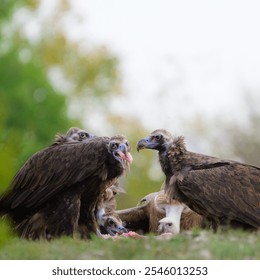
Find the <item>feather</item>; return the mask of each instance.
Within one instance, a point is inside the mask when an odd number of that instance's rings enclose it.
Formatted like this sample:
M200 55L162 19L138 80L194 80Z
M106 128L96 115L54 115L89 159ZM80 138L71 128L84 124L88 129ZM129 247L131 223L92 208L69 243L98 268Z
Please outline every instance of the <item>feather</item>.
M48 235L53 236L69 235L74 236L77 231L79 226L84 227L85 231L84 236L88 237L93 233L97 233L98 229L94 212L100 195L117 180L117 178L123 174L125 169L124 159L129 153L130 147L124 136L117 136L115 137L92 137L85 141L70 141L66 143L57 143L38 152L31 156L14 177L8 189L0 198L0 212L3 214L8 214L12 219L21 236L37 238ZM40 228L45 229L45 233L37 233ZM44 225L37 226L41 221Z

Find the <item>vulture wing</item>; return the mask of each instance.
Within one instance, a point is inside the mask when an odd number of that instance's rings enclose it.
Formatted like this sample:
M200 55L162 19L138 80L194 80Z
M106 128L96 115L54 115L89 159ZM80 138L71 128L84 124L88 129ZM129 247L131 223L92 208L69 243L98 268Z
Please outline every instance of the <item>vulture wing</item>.
M92 139L85 143L71 143L63 145L52 146L40 151L32 156L17 173L11 183L9 190L0 199L0 208L11 207L9 208L23 207L27 208L32 207L38 207L63 189L70 187L76 184L82 184L88 177L95 175L98 177L106 176L108 174L102 174L102 169L100 169L103 164L107 154L105 142L106 143L108 138L98 137L99 138Z
M168 187L185 203L192 209L198 213L208 217L213 218L213 220L235 222L257 228L260 226L260 172L259 168L231 161L217 161L217 158L206 157L206 162L201 154L199 161L194 163L189 158L190 164L186 163L185 168L181 171L174 174L171 179Z
M147 212L147 205L140 205L142 206L138 206L126 209L116 211L120 218L123 222L125 226L128 230L132 230L136 231L140 230L146 232L150 231L149 230L149 215Z

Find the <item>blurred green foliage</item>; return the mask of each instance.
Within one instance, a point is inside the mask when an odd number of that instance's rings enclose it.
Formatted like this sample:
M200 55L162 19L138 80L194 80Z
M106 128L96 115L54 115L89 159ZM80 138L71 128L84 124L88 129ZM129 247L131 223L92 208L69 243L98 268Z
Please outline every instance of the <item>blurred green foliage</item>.
M0 187L4 189L19 166L33 153L51 143L54 136L58 131L66 131L72 125L72 121L67 117L66 98L55 90L48 80L46 73L37 59L32 59L26 62L21 61L20 57L21 53L21 46L17 45L10 46L9 50L0 56L0 128L1 132L0 137L0 159L2 163L0 167Z
M65 97L53 89L39 63L35 59L23 64L19 59L19 49L14 48L7 53L1 56L0 75L0 102L1 106L0 117L0 127L2 132L0 137L3 151L9 148L16 150L16 155L19 165L31 154L37 150L49 144L57 131L65 131L72 123L68 118L66 114L66 102ZM4 158L2 162L7 162Z

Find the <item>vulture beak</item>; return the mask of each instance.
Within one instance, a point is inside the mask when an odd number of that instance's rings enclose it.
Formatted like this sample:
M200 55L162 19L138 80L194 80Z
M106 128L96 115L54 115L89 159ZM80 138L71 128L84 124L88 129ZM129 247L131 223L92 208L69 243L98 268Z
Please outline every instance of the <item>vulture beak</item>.
M114 156L118 161L122 162L122 163L124 166L126 162L126 165L131 164L133 160L132 156L128 150L128 146L127 148L126 144L121 143L115 151L113 152Z
M141 139L137 144L137 151L144 149L157 149L158 147L158 143L152 141L151 138L152 137L148 137Z
M127 233L128 231L124 226L120 225L116 226L118 227L106 227L106 231L112 236L113 236L117 233L120 234Z
M128 231L122 224L121 222L117 221L117 219L110 218L105 215L102 226L100 227L106 232L112 236L117 235L115 234L120 234L127 233Z

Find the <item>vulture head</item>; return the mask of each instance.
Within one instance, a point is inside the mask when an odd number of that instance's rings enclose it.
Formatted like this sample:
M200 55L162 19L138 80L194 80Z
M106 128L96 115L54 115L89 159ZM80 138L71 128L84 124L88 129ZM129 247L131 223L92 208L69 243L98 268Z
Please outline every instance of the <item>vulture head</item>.
M158 229L158 233L161 234L166 233L170 233L175 234L180 232L175 228L174 221L172 221L172 219L168 217L166 217L162 219L159 222Z
M128 231L123 225L122 221L116 213L106 213L102 215L99 221L99 225L102 233L107 234L111 234L109 235L113 236L116 234L118 234L127 233Z
M112 159L116 160L116 162L120 162L122 167L125 169L128 165L132 163L133 159L130 153L130 145L129 143L124 136L114 136L110 138L108 144L107 142L107 146L108 152L112 155Z
M172 142L173 141L173 137L171 134L171 133L164 129L158 129L154 131L153 131L150 135L140 140L139 141L137 144L137 151L141 150L142 149L152 149L160 151L165 150L167 149Z
M55 137L55 144L71 143L78 142L83 142L89 139L96 137L96 136L81 129L76 127L72 127L67 131L66 135L61 134L57 134Z
M144 205L148 204L149 203L154 200L158 193L159 192L155 192L151 193L140 199L140 200L137 204L137 206Z
M115 211L116 207L116 197L117 193L125 191L119 186L118 181L111 186L106 189L100 198L98 203L97 206L96 213L96 217L100 230L102 234L109 234L113 236L117 233L120 234L128 232L126 228L123 225L123 223L119 216Z

